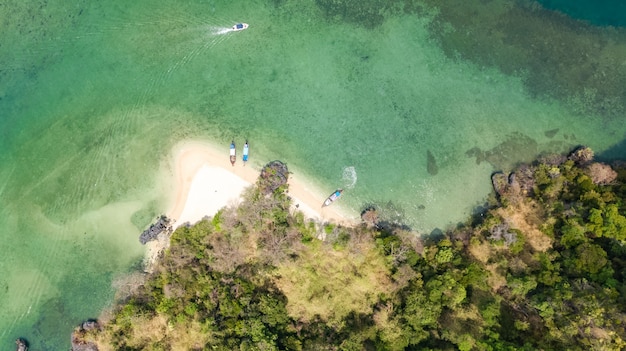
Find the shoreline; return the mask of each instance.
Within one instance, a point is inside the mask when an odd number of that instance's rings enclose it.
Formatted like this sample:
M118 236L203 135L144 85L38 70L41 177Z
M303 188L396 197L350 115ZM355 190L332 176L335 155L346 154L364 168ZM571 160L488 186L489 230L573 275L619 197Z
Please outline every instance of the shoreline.
M170 194L168 209L165 214L174 221L174 229L185 223L194 224L206 216L212 216L220 209L231 204L237 204L244 189L254 184L259 177L262 167L271 160L257 160L252 157L244 167L239 148L235 166L231 165L228 156L228 144L221 148L206 141L188 140L175 145L170 156L170 163L174 188ZM311 182L301 177L290 174L288 193L292 200L292 208L303 212L306 218L322 221L332 221L339 224L348 225L354 224L355 220L342 211L340 207L336 204L331 207L322 208L322 204L326 197L322 192L314 187Z
M237 161L234 166L229 163L229 144L221 148L207 141L187 140L174 145L167 160L165 180L168 194L166 216L172 220L173 230L186 223L193 225L205 217L212 216L225 206L239 204L242 193L246 188L255 184L263 166L271 160L258 160L253 157L244 165L240 155L241 149L238 149ZM358 224L358 219L350 217L336 204L330 207L321 207L326 198L325 194L304 178L290 174L288 182L289 186L287 194L292 200L291 211L301 211L307 219L322 222L331 222L346 226ZM169 245L169 236L159 236L157 240L146 243L146 250L144 258L144 271L150 272L159 256Z

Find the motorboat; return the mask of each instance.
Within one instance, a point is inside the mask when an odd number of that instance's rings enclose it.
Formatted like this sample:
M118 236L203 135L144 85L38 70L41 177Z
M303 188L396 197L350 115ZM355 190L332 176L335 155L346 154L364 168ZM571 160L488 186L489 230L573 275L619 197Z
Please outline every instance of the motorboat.
M247 139L246 141L243 148L243 161L245 166L245 162L249 161L248 160L249 154L249 145Z
M343 189L338 189L330 195L324 202L322 206L323 207L328 206L330 205L340 197L343 191Z
M233 167L236 161L236 149L234 139L231 143L230 148L230 162Z
M246 29L250 26L246 23L237 23L232 27L232 31L241 31Z

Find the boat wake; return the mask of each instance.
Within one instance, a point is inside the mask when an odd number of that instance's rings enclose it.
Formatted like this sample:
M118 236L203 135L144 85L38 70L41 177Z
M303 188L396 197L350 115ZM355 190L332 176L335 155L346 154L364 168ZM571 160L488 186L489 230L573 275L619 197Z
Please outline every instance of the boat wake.
M211 34L216 35L223 35L234 31L232 28L228 27L215 27L211 28Z
M355 167L351 166L350 166L343 168L342 182L343 180L344 188L351 189L356 185L357 181L357 173Z

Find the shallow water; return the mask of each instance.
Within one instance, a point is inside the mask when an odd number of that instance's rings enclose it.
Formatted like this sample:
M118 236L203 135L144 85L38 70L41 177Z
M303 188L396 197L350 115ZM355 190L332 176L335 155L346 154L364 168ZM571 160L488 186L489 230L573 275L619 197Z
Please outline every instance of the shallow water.
M165 208L160 168L173 144L187 138L202 138L224 144L225 156L231 139L251 141L251 157L262 160L281 159L294 171L305 175L328 193L339 187L347 189L339 204L355 215L367 204L377 204L388 219L401 221L423 234L464 221L475 206L480 205L490 190L489 173L535 158L540 152L560 152L582 143L611 158L621 155L626 131L618 100L624 93L624 70L610 62L624 62L626 38L620 30L556 25L541 7L523 11L535 21L581 43L597 43L599 49L588 52L595 65L571 66L571 79L551 83L551 79L536 79L536 72L568 71L569 65L550 68L550 51L511 63L510 48L524 48L523 38L512 35L527 28L491 31L502 38L499 46L486 36L488 62L466 49L469 26L449 15L444 1L437 12L428 7L387 8L381 17L369 2L350 3L285 1L197 1L177 6L159 2L82 1L69 5L32 1L6 1L0 23L0 213L0 344L10 348L15 337L26 337L37 351L68 349L70 329L86 318L95 317L113 298L112 281L137 266L143 252L137 234ZM464 4L476 12L506 16L517 9L512 1L492 1L489 7L478 1ZM603 71L606 90L589 90L592 77ZM240 20L251 24L248 30L235 33L226 30ZM558 53L575 55L580 49L572 46ZM562 40L546 36L547 47Z

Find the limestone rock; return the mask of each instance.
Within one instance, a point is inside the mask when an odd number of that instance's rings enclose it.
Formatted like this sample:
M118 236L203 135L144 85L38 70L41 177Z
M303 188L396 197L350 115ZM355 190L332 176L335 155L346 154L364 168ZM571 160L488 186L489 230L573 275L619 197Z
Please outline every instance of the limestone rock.
M378 227L379 218L376 210L374 207L370 207L366 209L361 213L361 217L364 223L371 227Z
M16 345L16 351L28 351L28 345L25 339L19 338L15 341Z
M71 347L70 351L98 351L97 345L91 341L87 340L86 337L89 331L97 330L101 327L98 322L94 320L88 320L75 329L72 334L71 341Z
M505 174L501 172L495 172L497 173L493 173L491 178L492 180L492 184L495 191L499 196L503 196L506 195L508 188L508 176Z
M534 174L535 170L534 167L530 166L526 164L521 164L517 169L514 174L515 174L515 182L519 187L519 194L526 196L530 196L532 193L535 185L535 181Z
M287 183L288 179L289 173L287 166L280 161L276 160L271 162L264 166L258 179L257 184L262 193L267 195L272 193L278 189L278 188Z
M594 153L592 149L588 147L582 146L572 152L567 158L573 161L579 165L585 165L589 163L593 160L594 157Z

